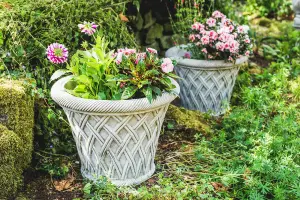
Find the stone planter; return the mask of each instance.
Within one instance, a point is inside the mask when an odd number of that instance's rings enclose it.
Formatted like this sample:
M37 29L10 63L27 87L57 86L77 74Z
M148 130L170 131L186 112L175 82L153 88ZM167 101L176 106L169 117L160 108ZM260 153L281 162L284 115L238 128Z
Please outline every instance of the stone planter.
M298 29L300 29L300 0L293 0L293 7L295 14L294 23L294 27Z
M116 186L138 184L146 180L151 177L155 170L154 158L162 125L169 105L176 97L176 95L165 93L150 104L146 98L114 101L110 100L91 100L75 97L66 92L64 88L65 83L72 77L66 77L57 81L53 86L51 90L51 96L64 110L69 120L81 162L81 170L83 177L93 180L100 176L107 176ZM174 92L179 93L179 85L174 81L174 83L177 87Z
M202 112L212 112L212 115L218 116L224 113L228 107L235 82L239 69L239 65L247 61L247 57L243 57L237 60L235 64L226 62L219 60L213 61L189 59L184 59L183 57L187 51L178 47L171 47L166 53L166 57L177 59L177 65L175 68L176 74L182 78L179 82L181 89L180 97L183 106L188 109L193 110L198 110Z

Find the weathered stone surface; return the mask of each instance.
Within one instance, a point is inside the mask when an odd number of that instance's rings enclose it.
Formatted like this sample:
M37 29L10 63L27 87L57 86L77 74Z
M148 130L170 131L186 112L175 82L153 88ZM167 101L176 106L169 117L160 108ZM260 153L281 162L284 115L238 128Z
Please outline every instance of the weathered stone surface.
M156 18L152 17L152 11L149 11L149 12L145 14L144 19L144 23L145 21L144 29L148 29L149 28L154 24L156 23Z
M135 40L138 45L141 46L143 43L142 35L144 35L140 32L136 32L135 35Z
M166 23L162 26L164 27L164 32L168 34L172 34L173 33L173 29L171 23L169 22L170 23Z
M146 44L151 44L155 42L155 39L160 39L163 35L163 26L159 24L157 24L157 23L153 25L149 30L146 36Z
M160 38L160 40L161 48L165 50L171 48L173 45L174 47L174 42L172 38L172 36L164 36Z
M140 30L138 31L142 30L143 26L144 20L141 15L140 13L137 14L136 22L136 26L137 30Z
M186 38L182 35L178 34L174 34L173 37L173 41L176 42L176 45L185 44L188 42Z

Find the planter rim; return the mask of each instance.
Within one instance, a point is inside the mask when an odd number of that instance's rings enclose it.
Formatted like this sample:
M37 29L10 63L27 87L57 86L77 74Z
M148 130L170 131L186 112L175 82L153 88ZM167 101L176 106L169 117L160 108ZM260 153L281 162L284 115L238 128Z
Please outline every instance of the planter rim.
M180 49L188 46L186 45L179 45L181 46L176 46L171 48L167 50L166 55L166 57L170 58L175 59L180 66L181 67L183 66L189 68L193 68L212 69L210 70L225 68L231 68L244 63L249 59L245 56L241 56L243 57L237 59L235 63L226 62L223 60L207 60L187 59L182 57L189 51L184 50L186 49Z
M143 111L150 110L163 106L171 102L178 96L180 92L180 88L177 82L173 79L170 79L176 87L173 91L173 94L164 92L161 96L157 97L151 104L148 102L147 98L134 99L126 100L96 100L79 98L74 96L65 91L64 85L72 78L72 76L68 76L59 80L52 86L51 91L51 96L54 101L61 106L65 108L81 112L107 113L130 113Z

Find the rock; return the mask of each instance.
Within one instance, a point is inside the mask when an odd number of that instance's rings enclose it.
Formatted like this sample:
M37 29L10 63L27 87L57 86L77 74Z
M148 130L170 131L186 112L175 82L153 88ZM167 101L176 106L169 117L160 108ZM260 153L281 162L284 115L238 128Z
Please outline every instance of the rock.
M164 36L160 38L160 40L161 48L165 50L171 48L173 45L174 47L174 42L172 38L172 36Z
M201 133L208 134L212 132L212 131L207 121L202 113L198 111L187 110L183 108L172 105L170 105L166 115L166 119L171 119L175 120L178 125L183 126L189 129L192 129L196 131Z
M173 33L173 29L171 24L169 21L167 24L166 22L163 26L164 28L164 32L168 34L172 34Z
M144 15L144 22L145 26L144 24L144 29L147 29L152 26L152 25L156 23L156 18L152 17L152 11L150 11Z
M137 30L140 30L138 31L142 30L144 21L140 13L137 14L136 25L135 23Z
M189 41L187 41L187 37L186 39L183 35L178 34L174 34L173 36L174 46L176 42L176 45L185 44Z
M137 32L133 35L135 35L135 39L136 43L140 46L143 44L142 33L141 32Z
M153 25L149 30L146 36L146 44L151 44L155 42L155 39L160 39L163 35L163 26L159 24L157 24L157 23Z

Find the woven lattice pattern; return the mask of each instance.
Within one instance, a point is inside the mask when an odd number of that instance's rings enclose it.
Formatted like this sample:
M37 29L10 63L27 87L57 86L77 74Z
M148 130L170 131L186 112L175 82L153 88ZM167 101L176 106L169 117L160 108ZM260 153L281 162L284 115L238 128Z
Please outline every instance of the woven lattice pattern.
M215 115L219 115L224 113L229 102L231 97L231 95L239 69L239 67L237 66L229 68L212 69L198 68L190 68L179 64L176 68L176 73L183 79L178 81L181 88L180 98L183 106L188 109L195 110L199 110L202 112L206 112L211 111Z
M102 175L111 179L114 184L119 185L128 185L140 183L151 177L155 170L154 159L159 136L164 118L168 107L168 104L153 110L132 114L117 115L111 114L84 113L67 109L65 111L68 117L81 161L81 170L83 175L87 178L92 179Z

